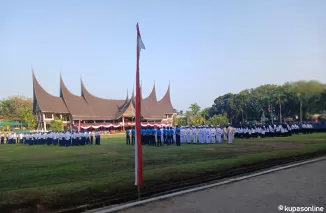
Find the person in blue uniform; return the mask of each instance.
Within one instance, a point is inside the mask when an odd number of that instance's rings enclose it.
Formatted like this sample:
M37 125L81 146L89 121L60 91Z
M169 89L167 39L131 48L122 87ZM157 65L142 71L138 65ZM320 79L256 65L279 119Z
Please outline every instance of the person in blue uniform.
M135 127L133 127L131 131L131 142L133 146L135 143Z
M151 138L152 145L154 146L158 145L156 143L156 131L154 127L152 127L151 132L152 133Z
M176 146L180 146L181 145L180 140L180 134L181 132L179 127L177 124L175 132L176 134Z
M145 145L146 131L144 127L142 127L141 130L141 137L142 145Z
M130 129L131 128L127 127L126 132L126 144L129 145L130 145Z
M1 143L2 144L4 144L4 133L0 133Z
M162 131L158 126L157 132L156 130L157 140L157 146L162 146L161 135L162 135Z
M148 145L150 145L150 142L151 130L149 126L146 128L146 133L145 131L146 135L145 144Z
M172 127L171 126L172 132L172 138L171 139L173 145L176 141L175 140L175 129Z
M100 145L100 132L98 131L96 131L95 135L96 139L96 143L94 144L99 145Z
M167 144L167 134L168 136L167 131L166 127L163 127L163 140L164 144Z
M170 145L172 144L172 140L171 142L172 136L172 128L167 127L167 144Z

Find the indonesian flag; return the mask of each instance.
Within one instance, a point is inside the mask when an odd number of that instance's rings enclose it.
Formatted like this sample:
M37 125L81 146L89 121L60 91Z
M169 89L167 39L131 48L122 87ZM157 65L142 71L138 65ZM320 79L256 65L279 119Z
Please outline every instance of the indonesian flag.
M145 51L145 46L142 40L139 29L138 22L136 26L137 30L137 39L138 53L138 59L139 61L139 57L140 55L141 49L144 49Z
M139 187L142 183L143 179L143 173L142 152L141 131L141 95L139 71L139 61L141 49L145 50L145 46L143 42L142 41L139 29L138 22L136 26L137 30L137 55L136 76L136 100L135 127L136 130L135 133L136 138L135 142L135 185Z

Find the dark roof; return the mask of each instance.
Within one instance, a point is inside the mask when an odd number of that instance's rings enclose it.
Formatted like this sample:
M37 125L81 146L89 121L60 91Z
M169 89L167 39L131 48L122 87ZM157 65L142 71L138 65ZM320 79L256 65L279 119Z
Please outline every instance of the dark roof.
M95 119L102 120L114 120L116 117L116 115L119 110L119 108L123 106L128 99L124 100L105 99L97 97L88 92L82 81L81 83L82 92L82 96L87 103L89 105L93 112L93 116L97 118Z
M106 99L97 97L91 94L86 88L83 82L81 80L81 96L73 95L68 89L64 83L60 75L60 97L56 97L49 94L39 85L33 73L33 86L35 109L37 105L42 112L65 113L71 113L73 120L113 120L118 119L122 116L129 117L134 117L135 113L135 102L136 98L133 90L130 99L128 96L128 91L126 99L122 100L114 99ZM165 114L169 114L176 113L172 106L170 98L170 84L167 91L163 98L159 101L157 101L156 94L155 83L149 96L143 99L142 96L142 88L141 91L141 113L143 118L147 120L161 120L165 118Z
M148 120L160 120L165 118L165 114L172 114L176 112L171 103L170 94L170 84L166 93L163 98L159 101L158 102L156 98L156 94L155 83L151 92L147 98L142 98L141 107L141 113L144 118ZM142 96L142 88L141 90L141 98Z
M170 83L169 85L166 93L161 100L157 102L157 106L160 110L160 113L165 114L171 114L176 113L176 110L173 108L170 96Z
M61 76L60 77L60 97L62 97L68 109L72 116L73 120L93 120L94 118L94 113L87 103L83 97L75 95L70 92L65 85Z
M132 99L129 99L127 103L117 112L116 117L118 120L121 116L130 117L134 117L135 115L135 108L132 102Z
M33 111L35 114L37 106L42 112L65 113L69 113L69 112L62 98L51 95L44 90L38 82L34 74L34 72L32 72L33 82Z

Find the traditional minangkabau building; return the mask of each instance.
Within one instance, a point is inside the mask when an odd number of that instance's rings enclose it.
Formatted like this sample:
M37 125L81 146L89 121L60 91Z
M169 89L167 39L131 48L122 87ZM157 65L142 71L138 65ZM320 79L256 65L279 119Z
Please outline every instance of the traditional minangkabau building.
M133 91L130 99L127 91L127 98L120 100L99 98L91 94L86 88L83 82L81 80L81 95L79 96L71 93L68 89L60 76L60 96L54 96L45 91L41 86L33 73L33 113L37 116L38 128L40 129L47 130L51 124L55 117L62 119L64 124L67 128L77 128L79 127L84 129L93 128L123 128L126 126L134 126L135 108L135 96ZM155 83L149 97L145 98L141 97L141 106L142 126L171 126L173 118L176 114L176 110L172 106L170 95L170 84L168 87L167 91L162 99L158 101L156 96Z

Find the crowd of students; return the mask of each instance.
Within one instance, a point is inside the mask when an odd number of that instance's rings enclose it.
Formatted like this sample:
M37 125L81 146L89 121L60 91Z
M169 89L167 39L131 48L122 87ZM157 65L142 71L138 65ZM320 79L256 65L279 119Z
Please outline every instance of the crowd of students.
M100 135L101 135L99 131L91 132L86 131L82 132L75 131L57 132L50 131L48 132L42 132L20 133L0 133L0 144L15 144L17 143L31 145L48 145L71 146L75 146L90 145L94 144L94 137L95 139L95 145L100 145Z
M269 137L285 137L300 133L307 134L311 134L315 128L310 124L298 124L295 123L291 124L276 124L254 125L240 125L232 127L231 125L221 126L217 126L215 127L211 125L205 126L186 126L182 127L176 126L175 128L171 127L153 127L149 126L141 128L141 135L142 145L157 146L176 144L178 146L184 143L204 144L219 143L226 141L230 144L232 144L234 138L253 138L262 137L260 138ZM135 128L126 128L126 145L135 145Z

